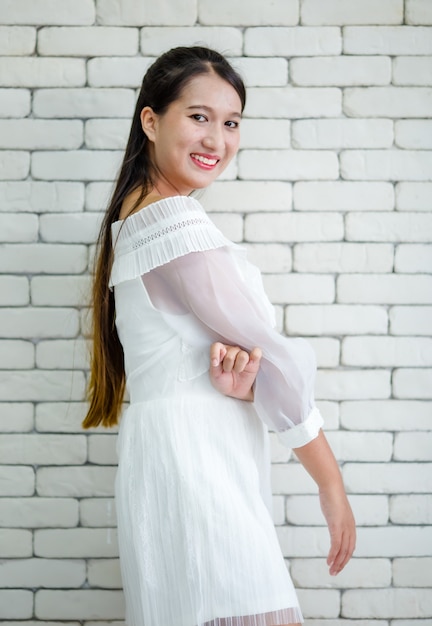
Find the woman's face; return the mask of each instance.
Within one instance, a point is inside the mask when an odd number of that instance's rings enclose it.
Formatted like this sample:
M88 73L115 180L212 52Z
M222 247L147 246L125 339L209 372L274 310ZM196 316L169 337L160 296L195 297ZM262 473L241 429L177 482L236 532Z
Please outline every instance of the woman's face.
M241 115L241 101L236 91L231 85L213 72L196 76L185 86L177 100L171 103L165 113L161 115L155 114L150 107L145 107L141 114L142 127L150 141L151 158L156 168L156 191L163 196L178 195L187 195L195 189L204 188L214 181L225 169L238 150L240 137L239 126Z

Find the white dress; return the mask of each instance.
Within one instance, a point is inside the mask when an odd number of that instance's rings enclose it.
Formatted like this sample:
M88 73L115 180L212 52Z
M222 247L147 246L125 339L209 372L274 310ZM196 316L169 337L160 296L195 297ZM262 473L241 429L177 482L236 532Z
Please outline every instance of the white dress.
M200 204L191 197L176 196L155 203L112 225L114 260L110 282L115 294L116 325L123 348L130 405L121 420L118 442L119 464L116 481L116 495L121 569L126 601L126 618L128 626L268 626L303 621L296 594L282 556L271 517L267 426L277 431L288 447L302 446L317 436L323 421L313 401L315 362L311 347L301 339L286 339L274 330L273 310L264 293L258 270L247 262L242 250L227 240L209 219ZM209 382L209 347L217 339L249 350L258 345L263 351L263 359L255 385L253 404L223 396Z

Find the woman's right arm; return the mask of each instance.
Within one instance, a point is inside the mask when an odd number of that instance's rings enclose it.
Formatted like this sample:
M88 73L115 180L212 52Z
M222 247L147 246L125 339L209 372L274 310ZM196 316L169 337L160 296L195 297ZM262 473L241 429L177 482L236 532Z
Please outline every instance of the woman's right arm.
M301 339L289 339L279 334L270 324L265 302L257 300L256 293L247 285L229 249L218 248L202 252L197 252L184 255L143 275L143 280L154 306L169 316L191 313L210 341L239 346L249 352L256 346L260 346L263 355L254 390L254 400L256 409L261 418L276 431L288 447L299 447L317 436L323 421L314 404L314 387L316 367L314 354L308 343Z

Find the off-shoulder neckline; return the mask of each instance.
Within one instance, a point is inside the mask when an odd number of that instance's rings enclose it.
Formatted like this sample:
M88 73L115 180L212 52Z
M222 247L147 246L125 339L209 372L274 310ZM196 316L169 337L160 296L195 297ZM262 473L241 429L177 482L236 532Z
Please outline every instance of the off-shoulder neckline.
M112 222L112 226L116 225L121 225L127 220L143 214L147 209L153 209L153 208L168 202L169 205L171 201L184 201L190 200L197 204L201 206L197 200L191 196L179 195L175 195L173 196L169 196L162 198L140 208L124 218Z

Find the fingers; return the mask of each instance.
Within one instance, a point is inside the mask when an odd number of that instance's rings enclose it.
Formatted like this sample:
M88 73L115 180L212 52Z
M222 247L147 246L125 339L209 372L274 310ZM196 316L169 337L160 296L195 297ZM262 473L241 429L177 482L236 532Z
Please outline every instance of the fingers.
M211 345L210 350L210 361L211 367L218 367L223 360L226 354L226 349L225 345L220 342L216 342Z
M248 371L257 371L262 355L260 348L254 348L250 354L246 351L237 346L226 345L220 342L216 342L211 345L210 352L210 362L212 367L218 367L221 365L224 372L230 372L241 373L248 367Z
M341 534L332 536L331 541L331 548L327 559L327 563L329 566L329 573L332 575L337 575L343 569L350 559L355 549L355 534L354 534L348 530Z

